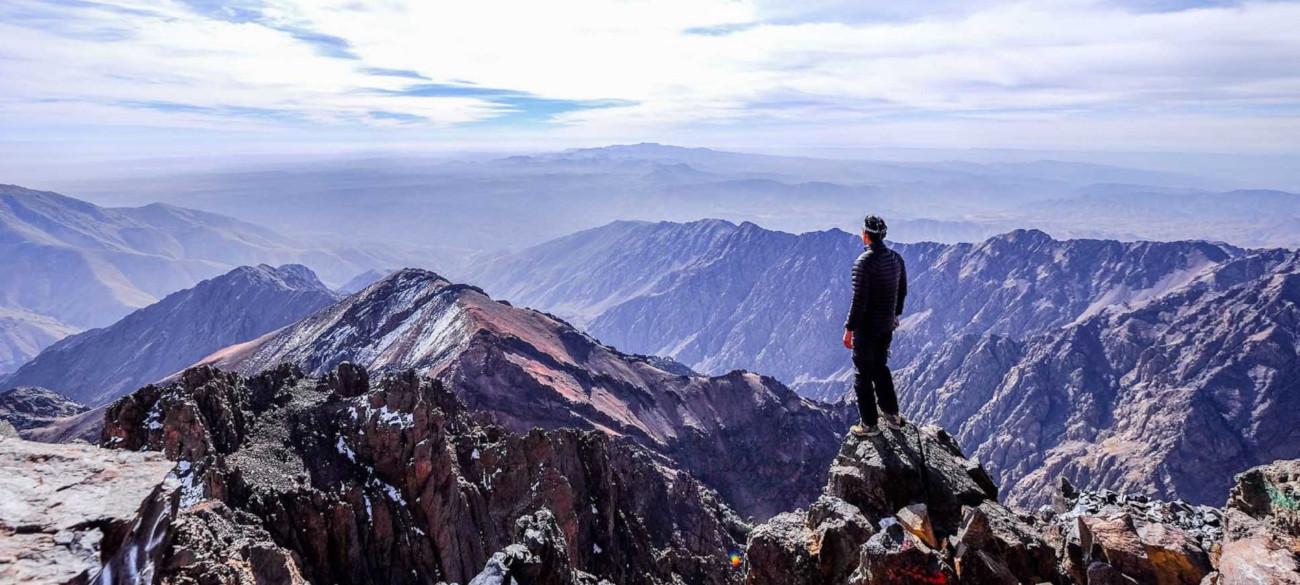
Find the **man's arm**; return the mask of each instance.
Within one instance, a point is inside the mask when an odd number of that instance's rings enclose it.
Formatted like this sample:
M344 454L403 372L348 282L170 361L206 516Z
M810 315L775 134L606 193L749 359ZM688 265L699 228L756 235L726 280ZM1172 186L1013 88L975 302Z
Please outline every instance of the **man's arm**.
M855 329L867 304L869 292L866 280L867 275L866 262L868 254L864 253L855 261L852 271L852 284L853 290L851 303L845 324L845 329L851 331Z
M900 254L898 258L900 274L899 275L895 316L903 314L905 300L907 293L907 275L904 261Z

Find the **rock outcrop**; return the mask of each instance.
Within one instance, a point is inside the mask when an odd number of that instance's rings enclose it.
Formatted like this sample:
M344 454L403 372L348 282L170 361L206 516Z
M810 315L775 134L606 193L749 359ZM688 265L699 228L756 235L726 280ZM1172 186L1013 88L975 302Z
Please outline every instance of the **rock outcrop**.
M1244 585L1256 583L1300 584L1300 460L1289 460L1254 468L1238 475L1224 509L1225 535L1218 561L1218 572L1208 579L1208 585Z
M471 581L469 585L608 585L608 581L598 580L593 575L573 569L569 560L564 536L550 511L543 509L533 514L520 517L516 522L514 532L514 543L492 556L484 570Z
M500 575L531 575L518 583L585 583L583 573L621 583L695 583L721 585L739 580L726 555L740 548L748 528L714 493L660 455L605 433L567 429L516 434L486 422L484 415L469 410L439 382L408 372L372 376L364 369L344 363L320 379L307 377L288 365L249 377L204 367L188 370L171 386L148 386L110 406L102 442L126 450L157 450L177 462L177 510L152 564L160 582L236 583L256 571L271 571L290 581L301 579L315 583L466 583L496 566Z
M910 424L898 429L887 429L880 437L846 439L831 469L824 493L808 510L782 514L753 530L748 545L746 583L836 584L935 583L1039 583L1056 579L1056 555L1033 519L1019 515L996 502L997 490L980 465L963 457L952 438L936 426L920 429Z
M150 498L167 491L161 485L174 464L156 453L137 453L103 449L88 445L53 445L0 436L0 583L84 583L125 546L134 524Z
M670 459L724 496L729 504L744 514L760 518L813 501L822 484L844 422L829 408L801 397L772 378L739 371L713 377L693 375L655 359L619 353L553 316L492 300L478 288L450 283L432 272L410 269L396 272L359 293L272 335L216 353L204 362L250 375L285 362L295 364L311 375L323 375L346 359L373 371L416 370L441 381L472 409L491 413L495 421L513 432L574 427L626 438Z
M781 584L806 585L929 583L1014 585L1018 583L1200 585L1300 583L1300 461L1281 461L1240 474L1225 509L1104 492L1080 492L1062 480L1052 505L1027 515L997 502L997 491L979 465L963 457L950 436L935 427L918 429L909 425L869 439L847 438L837 457L823 495L810 508L780 514L751 530L746 550L746 585Z
M16 388L0 393L0 420L8 420L18 431L26 431L49 425L61 419L78 415L87 411L88 407L49 389L29 386Z
M1109 491L1078 492L1062 477L1053 505L1042 509L1039 513L1048 524L1044 535L1056 547L1061 573L1076 583L1109 583L1108 579L1127 579L1163 585L1198 585L1212 570L1212 560L1222 537L1223 517L1219 510L1206 506L1195 506L1183 501L1160 501L1141 496L1128 496Z

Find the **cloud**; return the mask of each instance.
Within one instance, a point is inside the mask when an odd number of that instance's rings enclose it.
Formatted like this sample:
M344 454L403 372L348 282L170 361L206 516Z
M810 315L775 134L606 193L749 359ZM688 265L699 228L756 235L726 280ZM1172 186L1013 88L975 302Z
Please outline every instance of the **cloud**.
M393 69L378 67L364 67L359 70L366 75L397 77L411 79L429 80L430 78L412 70L400 69Z
M436 3L267 0L119 2L13 0L0 5L0 129L12 136L38 136L62 128L98 129L106 135L141 126L276 133L430 131L429 140L486 131L571 140L697 140L709 143L786 140L871 145L909 143L920 136L937 145L1005 146L1032 142L1057 147L1125 147L1138 138L1155 148L1300 149L1270 129L1294 127L1300 116L1300 54L1300 3L1048 0L1035 2L928 0L906 3L668 0ZM1145 128L1160 135L1136 137L1125 128Z

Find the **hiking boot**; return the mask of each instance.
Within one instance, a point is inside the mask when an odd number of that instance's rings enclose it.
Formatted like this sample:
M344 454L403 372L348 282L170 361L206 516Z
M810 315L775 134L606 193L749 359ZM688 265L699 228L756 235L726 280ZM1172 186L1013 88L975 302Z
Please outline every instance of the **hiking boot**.
M879 436L881 432L879 428L875 425L866 426L861 424L856 424L851 427L850 431L857 437L864 438Z
M906 420L898 414L885 414L883 417L885 424L890 427L895 429L903 427L906 423Z

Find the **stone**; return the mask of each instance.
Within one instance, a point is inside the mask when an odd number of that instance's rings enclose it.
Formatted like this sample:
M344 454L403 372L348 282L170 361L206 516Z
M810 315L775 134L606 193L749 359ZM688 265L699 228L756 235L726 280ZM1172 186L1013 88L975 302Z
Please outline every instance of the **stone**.
M1147 523L1138 528L1138 535L1155 570L1156 581L1157 585L1198 585L1212 569L1209 556L1200 546L1199 542L1177 527L1156 523Z
M956 582L957 578L953 569L948 565L940 551L930 548L907 532L898 523L892 523L871 537L863 547L861 565L848 582L854 585L883 585L900 583L943 584Z
M940 544L935 536L925 504L914 504L901 508L895 515L898 523L913 536L920 540L931 548L937 548Z
M1091 576L1093 569L1092 564L1100 562L1127 577L1142 583L1156 583L1155 568L1135 528L1131 517L1125 514L1110 517L1083 517L1078 519L1080 545ZM1089 583L1093 579L1089 576Z
M844 582L859 564L861 547L875 532L871 524L858 508L836 497L823 495L810 506L807 516L807 523L812 529L810 551L815 560L822 582L827 583Z
M1087 565L1085 581L1085 585L1144 585L1148 582L1136 580L1115 567L1101 560L1094 560Z
M1218 585L1244 585L1254 583L1300 584L1300 460L1289 460L1253 468L1236 476L1224 510L1225 535L1217 566L1218 574L1215 578Z
M64 583L87 578L97 572L103 560L116 553L137 517L142 504L161 485L174 464L155 453L134 453L103 449L85 444L46 444L11 438L0 439L0 583Z
M778 583L793 585L811 585L820 582L820 572L809 545L813 542L813 533L808 527L808 515L802 511L781 513L757 527L750 533L746 549L747 568L744 580L745 585L760 585Z
M1030 525L1005 507L991 501L965 509L962 528L953 540L957 550L957 570L966 580L965 571L970 568L980 574L990 572L1002 578L1009 574L1016 582L1033 583L1056 580L1057 575L1055 550L1041 537L1041 529ZM963 564L962 559L968 560L972 565Z

